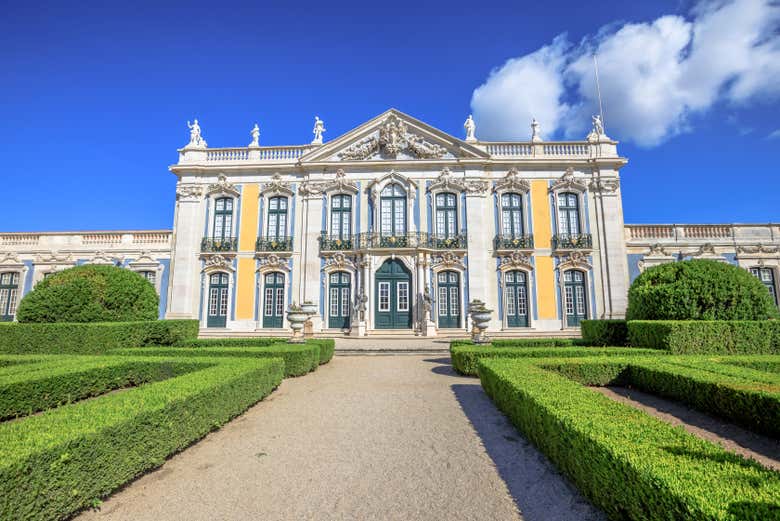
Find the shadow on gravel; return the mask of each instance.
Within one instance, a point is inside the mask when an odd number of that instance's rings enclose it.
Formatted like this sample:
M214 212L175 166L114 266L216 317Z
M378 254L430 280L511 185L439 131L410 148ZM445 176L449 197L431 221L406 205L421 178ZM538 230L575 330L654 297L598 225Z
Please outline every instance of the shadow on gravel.
M515 502L525 521L574 521L605 520L606 516L581 496L577 490L530 442L526 440L494 405L478 383L471 384L457 384L450 386L462 409L475 429ZM442 366L433 369L435 373L457 376L451 368Z
M451 364L451 360L450 357L442 357L440 358L436 358L424 359L423 361L428 363L443 364L447 364L447 365ZM455 374L454 371L453 374Z

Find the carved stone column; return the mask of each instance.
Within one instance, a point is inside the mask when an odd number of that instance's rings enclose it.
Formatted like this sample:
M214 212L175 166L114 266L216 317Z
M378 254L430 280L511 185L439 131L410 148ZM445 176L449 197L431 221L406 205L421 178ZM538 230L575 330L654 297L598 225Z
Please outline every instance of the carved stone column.
M496 288L495 261L491 256L494 231L493 213L494 209L489 196L489 185L488 181L466 181L466 211L468 228L467 232L468 256L468 280L469 298L484 301L489 308L498 309L497 302L498 298ZM500 321L494 314L488 327L489 330L501 329Z
M168 305L165 317L171 319L191 319L198 318L200 280L199 260L198 256L203 230L204 215L203 202L204 187L196 184L179 184L176 191L177 197L175 211L171 258L171 278L169 286Z

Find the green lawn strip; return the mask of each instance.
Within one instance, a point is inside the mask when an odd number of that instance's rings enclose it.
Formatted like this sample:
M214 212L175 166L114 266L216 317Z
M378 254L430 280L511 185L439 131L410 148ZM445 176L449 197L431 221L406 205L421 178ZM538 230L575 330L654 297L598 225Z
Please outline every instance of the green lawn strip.
M664 355L667 353L658 350L617 347L566 347L544 348L531 348L527 347L515 348L502 347L498 348L492 348L488 346L454 345L450 348L453 367L458 373L466 375L477 376L479 361L484 358L511 358L542 357L574 357L605 356Z
M761 371L775 373L780 373L780 360L775 359L773 360L729 360L723 362L733 365L750 368Z
M16 421L0 424L0 519L23 519L36 520L63 519L88 506L144 472L162 464L165 459L231 419L270 393L283 379L283 362L278 359L199 357L187 360L201 369L170 379L64 406ZM182 359L140 358L137 360L180 364Z
M613 519L650 520L753 520L776 519L780 511L780 473L772 471L650 416L636 409L614 401L564 376L538 366L573 363L588 364L589 360L539 359L483 359L479 369L482 384L486 392L519 429L575 483L583 494L600 507ZM620 377L621 369L639 358L604 359L590 365L616 366L609 369L613 377ZM601 380L607 380L610 376L604 373Z
M265 358L281 358L284 362L285 377L301 376L313 371L319 366L320 358L320 350L317 344L275 344L268 346L246 347L233 348L229 347L201 347L195 348L173 347L152 347L117 349L111 352L112 355L148 356L181 357L187 358L198 357L242 357Z
M676 357L668 359L666 362L673 365L693 368L719 375L723 375L741 379L752 384L765 384L769 386L774 386L780 391L780 374L751 367L742 366L735 364L728 359L732 357L725 356L715 358L709 357L705 358L697 357L687 360L683 357ZM772 359L775 361L780 361L780 356L774 355L764 355L763 357L768 361Z
M26 415L108 392L116 389L138 385L148 382L162 380L188 372L197 366L184 360L169 361L156 359L146 360L129 360L124 357L62 356L57 360L51 360L39 365L39 369L32 372L22 372L6 376L0 376L0 420Z

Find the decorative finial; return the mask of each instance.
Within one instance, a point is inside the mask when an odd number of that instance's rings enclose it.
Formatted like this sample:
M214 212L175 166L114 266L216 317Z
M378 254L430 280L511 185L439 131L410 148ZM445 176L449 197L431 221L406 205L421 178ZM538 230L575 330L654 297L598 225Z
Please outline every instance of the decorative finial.
M539 142L543 141L540 131L540 126L537 120L533 118L531 126L532 130L532 134L531 139L532 142Z
M190 130L190 143L184 148L206 148L207 146L206 140L202 138L201 131L201 127L199 126L198 119L195 119L191 125L188 119L187 125Z
M475 135L476 125L471 114L470 114L467 119L464 123L464 128L466 131L466 136L465 141L469 142L473 142L477 141Z
M324 127L324 122L317 116L315 116L315 122L313 130L314 138L311 144L318 144L318 145L323 143L323 139L322 135L326 130Z
M257 123L255 123L253 128L250 133L252 140L250 144L247 146L252 147L259 147L259 139L260 131L259 127Z

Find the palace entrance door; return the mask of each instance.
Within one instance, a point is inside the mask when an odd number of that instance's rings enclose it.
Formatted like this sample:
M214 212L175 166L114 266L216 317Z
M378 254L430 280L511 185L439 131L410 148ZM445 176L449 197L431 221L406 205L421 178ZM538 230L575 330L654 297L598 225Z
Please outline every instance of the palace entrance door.
M411 292L411 274L399 259L389 259L383 263L375 275L375 328L380 329L410 329L412 325Z

